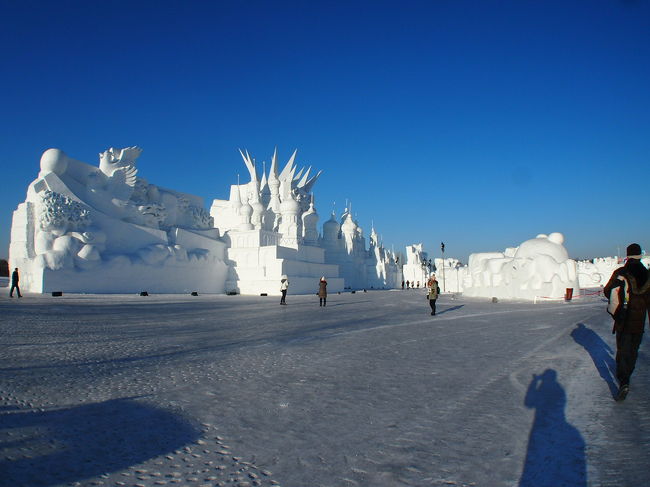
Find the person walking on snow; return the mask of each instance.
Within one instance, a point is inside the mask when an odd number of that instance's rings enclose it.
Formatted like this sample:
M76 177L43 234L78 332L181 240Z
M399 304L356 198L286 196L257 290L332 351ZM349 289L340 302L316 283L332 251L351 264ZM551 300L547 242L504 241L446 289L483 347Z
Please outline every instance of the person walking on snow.
M18 297L20 298L22 297L19 286L19 275L18 268L14 268L16 269L12 272L11 280L10 297L13 298L13 293L14 289L16 289Z
M428 298L431 309L431 315L436 315L436 301L439 295L440 291L438 284L438 282L435 277L433 273L427 283L428 294Z
M326 306L327 292L327 282L325 278L325 276L322 276L319 282L319 291L318 291L320 306Z
M630 378L634 370L640 345L643 337L646 315L650 316L650 274L640 261L641 257L641 247L634 242L626 248L627 261L624 266L615 270L604 289L604 294L609 299L608 312L614 317L614 325L612 333L616 333L616 376L619 383L618 401L624 400L628 393Z
M287 276L286 275L282 275L281 280L281 299L280 304L282 305L286 305L286 296L289 285L289 281Z

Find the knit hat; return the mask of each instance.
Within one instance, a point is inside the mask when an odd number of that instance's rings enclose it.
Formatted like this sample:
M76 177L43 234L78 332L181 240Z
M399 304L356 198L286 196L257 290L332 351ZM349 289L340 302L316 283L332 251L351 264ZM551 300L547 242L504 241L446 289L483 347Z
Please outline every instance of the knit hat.
M641 253L642 253L640 245L636 243L633 243L628 246L626 250L626 254L628 258L635 258L640 259L641 257Z

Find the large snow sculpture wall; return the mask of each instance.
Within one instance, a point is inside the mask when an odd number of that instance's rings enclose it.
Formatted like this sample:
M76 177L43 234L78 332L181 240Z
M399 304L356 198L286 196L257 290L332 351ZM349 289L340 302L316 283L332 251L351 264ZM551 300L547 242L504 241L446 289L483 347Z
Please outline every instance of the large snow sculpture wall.
M524 242L517 248L506 249L503 253L496 252L471 254L469 258L469 273L465 278L464 294L468 296L533 299L537 297L562 298L567 288L573 288L575 294L579 288L576 261L569 259L568 253L563 245L564 237L561 233L552 233L548 236L543 234Z
M57 149L49 149L41 156L41 170L37 179L29 185L26 201L19 205L13 216L10 252L10 265L21 269L21 285L26 291L39 292L61 291L95 293L122 293L143 291L179 293L194 290L206 292L223 292L227 269L224 259L225 247L201 198L158 187L137 176L136 160L142 151L137 146L118 150L112 148L100 154L99 168L74 159Z
M427 253L423 251L423 246L422 242L417 244L413 244L406 247L406 255L407 263L402 267L404 281L408 280L410 286L416 286L425 287L430 271L428 267Z

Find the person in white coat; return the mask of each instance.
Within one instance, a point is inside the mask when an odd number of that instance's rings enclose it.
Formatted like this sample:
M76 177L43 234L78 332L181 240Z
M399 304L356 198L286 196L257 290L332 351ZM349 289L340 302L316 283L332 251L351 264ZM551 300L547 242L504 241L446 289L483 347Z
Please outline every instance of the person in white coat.
M281 280L281 299L280 304L282 305L286 305L286 296L289 285L289 281L287 276L286 275L282 275Z

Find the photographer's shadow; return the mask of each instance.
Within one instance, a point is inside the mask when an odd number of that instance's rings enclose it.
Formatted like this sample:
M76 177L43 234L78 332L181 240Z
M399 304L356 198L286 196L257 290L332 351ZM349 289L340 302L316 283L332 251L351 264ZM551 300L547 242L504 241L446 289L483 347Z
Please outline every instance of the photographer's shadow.
M527 453L519 487L555 487L563 485L575 487L587 487L587 481L585 451L585 442L577 429L566 421L565 415L566 397L564 390L557 380L557 372L548 368L542 375L534 375L525 397L525 406L536 410L532 429L530 433Z
M594 364L600 375L607 384L610 390L612 397L617 397L618 389L615 378L616 365L613 356L613 352L609 345L594 331L586 327L583 323L579 323L575 329L570 333L575 342L582 346L590 355Z
M0 485L43 487L75 483L105 473L124 469L192 443L200 436L200 432L190 423L176 414L130 398L126 398L48 411L7 411L0 414L0 449L7 453L0 461Z

